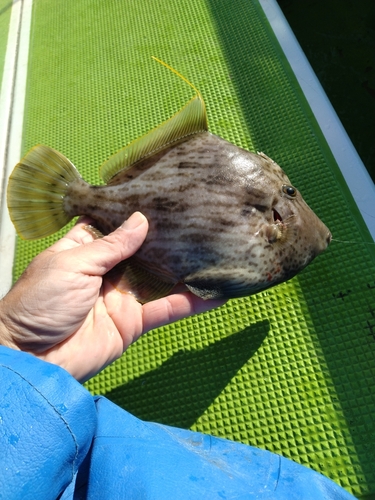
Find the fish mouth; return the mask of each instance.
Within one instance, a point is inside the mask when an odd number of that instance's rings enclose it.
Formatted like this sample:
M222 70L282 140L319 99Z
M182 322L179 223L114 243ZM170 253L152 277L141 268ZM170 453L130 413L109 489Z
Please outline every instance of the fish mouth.
M267 239L270 244L277 243L285 243L288 237L288 223L289 219L293 217L293 215L289 215L285 220L278 211L274 208L272 208L272 220L266 229L265 234Z
M275 223L279 222L282 223L283 221L282 217L281 216L278 211L274 208L272 208L273 222Z
M288 234L288 220L294 215L287 216L285 220L278 211L273 206L271 209L271 216L268 211L266 222L257 233L260 236L264 238L270 244L278 243L282 243L286 241Z

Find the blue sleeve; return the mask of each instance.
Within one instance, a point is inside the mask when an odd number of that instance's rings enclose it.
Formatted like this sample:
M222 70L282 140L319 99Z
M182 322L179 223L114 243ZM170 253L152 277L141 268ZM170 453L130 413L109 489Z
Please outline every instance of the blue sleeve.
M139 420L104 398L97 398L98 424L94 446L92 451L87 496L91 500L102 500L101 491L113 492L108 498L146 499L163 500L169 499L180 500L220 500L225 499L248 500L262 499L268 500L353 500L354 497L328 478L310 469L276 454L250 446L204 434Z
M49 500L57 498L75 478L75 476L88 452L96 429L97 415L94 402L90 394L64 370L54 365L41 361L29 354L13 350L0 346L0 497L8 500L19 499L30 499Z
M280 456L261 449L199 433L148 422L143 422L102 397L94 398L63 369L40 360L28 354L0 347L0 498L8 500L58 499L63 500L142 499L167 500L229 499L316 500L353 500L350 494L322 475Z

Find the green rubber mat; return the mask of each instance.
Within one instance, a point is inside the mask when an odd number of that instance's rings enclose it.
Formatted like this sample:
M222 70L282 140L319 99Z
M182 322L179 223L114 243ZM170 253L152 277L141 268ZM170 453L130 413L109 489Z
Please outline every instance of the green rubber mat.
M23 151L40 142L60 150L73 161L87 181L99 183L98 167L108 156L175 113L192 95L191 89L167 70L151 60L152 54L171 64L199 88L207 104L210 130L244 148L263 151L281 164L294 184L301 190L307 202L332 231L334 238L356 242L351 244L332 242L331 247L301 274L285 284L247 299L233 300L220 309L149 332L126 352L123 357L86 384L90 391L102 394L141 418L210 433L271 450L323 473L360 498L375 497L375 249L363 242L371 240L335 162L257 0L184 0L101 2L94 0L34 0ZM36 242L17 241L15 274L16 278L32 258L61 234Z
M9 24L12 4L9 0L0 0L0 83L2 80L5 58L7 44Z

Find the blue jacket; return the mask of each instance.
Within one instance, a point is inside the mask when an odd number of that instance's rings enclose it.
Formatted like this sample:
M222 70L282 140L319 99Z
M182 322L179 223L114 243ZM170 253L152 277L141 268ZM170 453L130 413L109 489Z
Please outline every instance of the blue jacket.
M8 500L81 499L179 500L252 499L304 500L353 499L351 495L324 476L280 456L260 449L199 433L141 421L102 397L94 397L62 368L42 361L28 354L0 346L0 498Z

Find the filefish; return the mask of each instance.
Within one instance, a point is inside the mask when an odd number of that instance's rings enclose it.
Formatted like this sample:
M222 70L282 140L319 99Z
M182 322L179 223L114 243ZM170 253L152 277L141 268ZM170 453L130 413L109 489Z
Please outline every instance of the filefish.
M107 279L120 291L134 295L139 302L143 303L168 295L176 286L182 284L193 293L205 299L242 297L256 293L292 278L326 248L331 240L331 232L307 205L280 166L265 154L249 152L209 132L205 104L199 91L173 68L158 60L190 85L195 91L194 97L175 115L109 158L99 169L105 185L93 186L84 181L75 167L63 154L45 145L38 145L31 149L16 166L9 180L7 194L9 213L18 233L23 239L37 239L53 234L78 215L87 215L95 221L95 236L107 235L118 227L135 211L141 211L149 220L149 231L145 241L135 255L119 264L107 274Z

